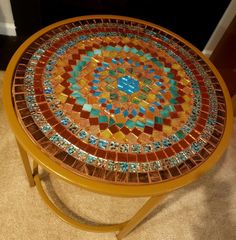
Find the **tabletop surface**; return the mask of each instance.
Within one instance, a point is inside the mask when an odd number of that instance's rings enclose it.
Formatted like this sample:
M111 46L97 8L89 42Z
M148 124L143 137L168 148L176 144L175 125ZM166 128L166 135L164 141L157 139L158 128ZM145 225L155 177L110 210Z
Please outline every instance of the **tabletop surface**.
M81 176L99 181L124 184L150 184L173 180L193 171L206 161L216 149L224 133L227 107L221 85L211 68L194 49L174 35L156 26L130 19L102 18L80 20L63 24L49 30L29 45L20 58L15 68L15 72L12 82L12 95L16 113L21 125L32 140L51 160Z

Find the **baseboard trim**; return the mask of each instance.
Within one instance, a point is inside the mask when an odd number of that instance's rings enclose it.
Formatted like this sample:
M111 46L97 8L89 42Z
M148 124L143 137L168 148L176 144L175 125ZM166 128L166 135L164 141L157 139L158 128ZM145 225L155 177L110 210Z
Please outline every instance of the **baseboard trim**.
M16 36L16 32L15 25L14 23L8 23L0 22L0 34L3 35L12 36Z

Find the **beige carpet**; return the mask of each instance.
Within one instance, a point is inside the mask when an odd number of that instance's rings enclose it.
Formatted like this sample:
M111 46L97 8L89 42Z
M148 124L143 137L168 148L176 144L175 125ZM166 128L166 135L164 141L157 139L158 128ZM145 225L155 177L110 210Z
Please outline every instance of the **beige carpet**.
M198 181L186 187L171 194L154 212L154 213L129 235L124 239L131 240L206 240L232 240L236 239L236 139L236 121L235 119L234 135L233 140L229 146L228 150L219 163L207 174ZM25 174L14 139L14 137L7 123L2 104L2 99L0 99L0 191L0 240L12 240L16 239L21 240L97 240L115 240L115 233L91 233L82 231L74 228L62 221L52 213L42 201L35 188L30 188L26 179ZM126 199L103 196L85 191L63 182L54 177L49 178L45 177L45 186L54 200L64 209L74 215L70 210L71 208L89 220L99 221L108 223L125 220L133 214L143 203L145 199ZM0 74L0 91L2 87L2 81L3 71ZM63 204L67 202L67 207Z

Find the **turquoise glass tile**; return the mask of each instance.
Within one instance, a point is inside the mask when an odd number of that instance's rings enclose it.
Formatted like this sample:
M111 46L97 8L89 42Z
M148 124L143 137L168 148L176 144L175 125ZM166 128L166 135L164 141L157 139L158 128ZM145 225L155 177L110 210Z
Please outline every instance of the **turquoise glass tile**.
M159 141L155 141L157 142L153 142L153 149L156 150L160 149L162 145Z
M127 162L121 162L120 164L119 162L120 168L120 170L123 172L127 172L129 168L129 166Z
M162 77L158 75L155 75L154 78L158 80Z
M112 63L117 64L117 60L113 58L112 61Z
M106 116L99 116L99 123L104 123L108 122L108 117Z
M93 93L93 96L98 96L102 93L98 91L97 91Z
M110 117L109 122L109 126L113 126L111 125L115 124L115 120L114 119Z
M99 101L100 103L104 103L108 100L105 98L100 98Z
M50 131L51 129L52 131L52 127L51 126L47 124L48 125L44 125L42 128L42 131L45 132L45 133Z
M154 121L153 121L149 119L146 120L146 125L152 127L154 126Z
M143 52L139 50L138 50L137 54L141 56L145 55L144 54L144 52Z
M66 151L70 154L72 154L76 151L75 147L71 146L69 148L68 147Z
M74 85L70 86L70 89L74 91L80 90L80 86L79 88L78 84L72 84Z
M177 84L175 80L171 79L170 79L168 83L171 85L177 86L175 85Z
M108 104L106 107L107 110L111 110L112 108L112 104Z
M106 50L109 51L113 51L114 49L114 47L113 47L109 45L109 46L106 47Z
M76 97L76 102L81 105L85 104L86 100L82 97Z
M66 117L64 118L62 118L61 121L62 125L66 125L71 121Z
M123 116L126 117L127 117L129 113L128 110L126 110L123 112Z
M73 84L77 83L77 80L74 78L69 78L68 81L69 82Z
M85 139L88 135L88 134L85 130L81 130L78 134L79 138L81 139Z
M115 108L114 111L115 115L116 114L120 113L120 108Z
M137 121L136 124L137 127L144 128L145 126L145 124L143 122L139 121Z
M143 67L144 70L147 70L148 68L147 64L146 66L145 64Z
M52 142L57 142L61 140L61 137L57 134L53 135L50 137L50 139Z
M84 61L87 63L90 62L91 58L92 57L87 56L83 56L82 59Z
M125 52L129 52L130 48L129 47L125 45L123 48Z
M180 130L175 133L178 138L183 139L185 136L184 132L181 130Z
M96 49L92 52L94 52L94 54L99 55L101 55L102 52L101 49Z
M108 66L109 68L109 63L105 62L102 62L102 65L107 68Z
M161 110L160 113L160 115L164 118L168 118L169 116L169 111L165 110Z
M122 123L117 123L116 125L121 128L125 125Z
M100 82L100 80L95 79L91 82L95 84L96 84Z
M144 53L144 57L149 60L153 58L152 57L150 53L146 53L145 55Z
M129 64L132 64L133 62L132 58L131 60L130 58L128 61Z
M92 107L90 114L92 116L98 116L100 114L100 110L96 109L93 109Z
M171 69L169 68L164 67L164 69L163 67L164 72L169 73Z
M92 57L94 56L94 52L90 51L88 51L87 54L87 56Z
M195 152L199 152L201 148L201 145L199 143L195 142L191 145L191 148L194 153Z
M135 126L135 122L131 121L132 120L127 120L125 125L129 128L133 128Z
M92 108L92 105L88 104L84 104L82 110L84 110L90 112Z
M71 93L71 96L75 98L77 98L81 97L81 94L80 93L76 91L76 92Z
M78 71L82 70L82 67L80 70L73 71L69 74L73 77L76 78L78 77Z
M173 79L174 78L174 74L170 73L167 74L168 77Z
M172 98L168 101L172 104L177 104L177 100L173 98Z
M138 164L136 163L131 163L129 164L130 168L131 173L132 172L136 172L137 170Z
M96 78L100 78L100 74L96 73L92 75Z
M106 149L107 145L108 147L108 142L105 140L99 139L98 143L98 147L102 149Z
M119 58L119 62L123 64L124 63L124 59L123 58Z
M172 146L171 145L171 143L169 139L167 138L166 138L162 140L162 143L164 147Z
M92 135L88 138L88 142L93 145L96 145L98 138Z
M97 90L98 88L98 86L92 86L91 89L93 90Z
M56 117L61 117L63 115L63 111L61 110L59 110L55 112L54 113Z
M156 82L156 85L159 86L163 86L163 83L161 82Z
M86 163L91 164L93 164L97 159L98 158L92 155L88 155L86 159Z
M144 114L146 111L146 109L144 107L140 106L139 108L140 112Z
M152 150L152 145L150 144L146 144L144 145L143 146L144 152L151 152Z
M131 112L132 115L135 116L137 115L137 112L134 108Z
M149 109L151 112L155 112L155 108L151 106L150 105Z
M103 71L105 69L103 67L99 67L95 69L98 71Z
M155 116L154 120L155 118L154 122L155 120L155 123L159 124L163 124L163 119L159 117Z
M131 48L130 51L131 52L135 54L139 51L135 48Z
M120 52L123 48L119 46L115 46L114 49L115 51Z

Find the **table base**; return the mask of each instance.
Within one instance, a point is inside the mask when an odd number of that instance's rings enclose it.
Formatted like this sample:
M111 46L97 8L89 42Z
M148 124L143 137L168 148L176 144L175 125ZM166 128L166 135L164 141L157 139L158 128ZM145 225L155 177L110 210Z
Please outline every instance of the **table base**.
M68 216L53 203L49 198L44 190L42 186L40 177L38 171L38 163L33 159L33 170L31 168L27 153L19 143L17 140L17 143L19 150L24 166L29 183L30 187L36 186L39 193L44 202L51 208L56 215L63 220L73 226L86 231L97 232L118 232L116 236L118 240L122 239L126 236L143 220L155 209L160 202L166 195L151 196L146 202L136 213L131 219L122 223L114 224L109 224L97 226L90 225L85 223L82 223Z

